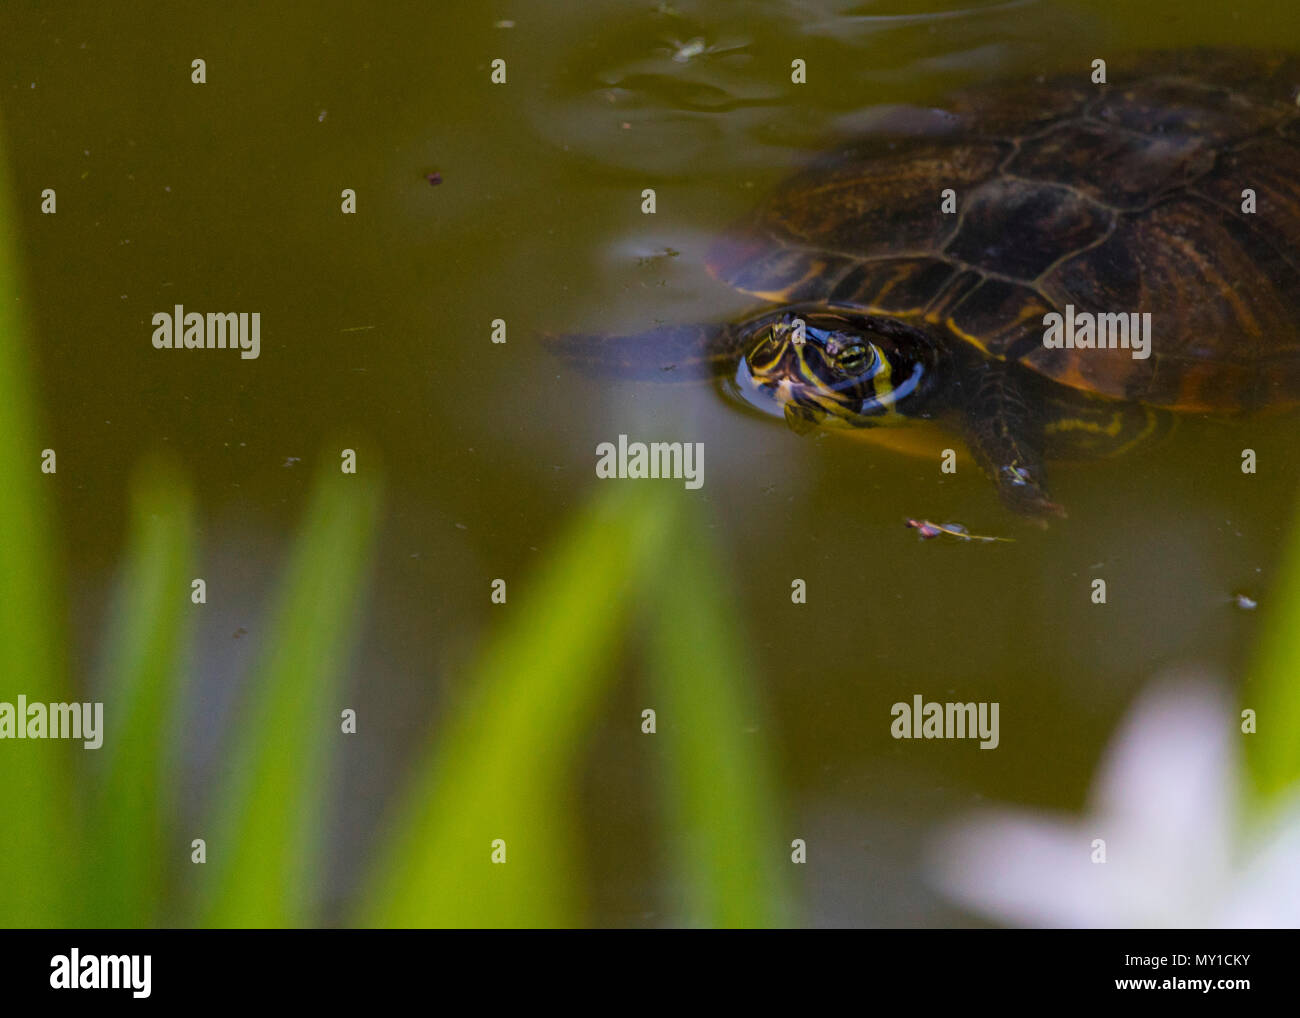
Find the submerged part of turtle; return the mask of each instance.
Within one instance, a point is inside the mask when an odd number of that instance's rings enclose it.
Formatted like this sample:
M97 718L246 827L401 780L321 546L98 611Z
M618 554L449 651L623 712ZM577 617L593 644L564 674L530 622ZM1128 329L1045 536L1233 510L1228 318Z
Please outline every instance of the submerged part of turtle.
M553 340L565 356L619 376L723 378L751 404L782 416L799 433L820 427L874 428L934 417L959 427L1006 504L1018 513L1037 517L1060 511L1045 487L1044 460L1117 452L1157 433L1168 420L1162 411L1243 412L1300 402L1300 57L1205 50L1135 57L1102 87L1086 78L1016 82L955 95L941 133L933 117L917 118L919 134L891 133L856 139L779 186L750 219L719 241L706 259L718 279L769 303L742 322L676 327L628 337L568 336ZM1149 313L1149 346L1126 331L1120 346L1095 345L1104 315L1112 341ZM1083 324L1076 344L1048 331L1051 316Z

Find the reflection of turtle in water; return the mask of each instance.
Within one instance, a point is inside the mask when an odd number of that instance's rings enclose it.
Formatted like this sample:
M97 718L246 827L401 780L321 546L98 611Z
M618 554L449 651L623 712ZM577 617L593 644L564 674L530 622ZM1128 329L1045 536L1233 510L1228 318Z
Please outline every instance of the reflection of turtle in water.
M634 376L667 371L732 378L800 431L822 426L871 427L927 417L954 422L1009 507L1028 516L1060 511L1045 490L1043 459L1117 451L1156 431L1165 415L1155 410L1235 411L1300 402L1300 111L1296 104L1300 57L1194 50L1149 56L1110 72L1111 86L1092 85L1087 74L958 94L942 119L929 113L841 148L780 186L749 221L720 241L706 259L716 278L774 304L739 323L662 329L640 337L559 337L561 352L609 372ZM1045 344L1046 315L1067 312L1079 315L1151 313L1151 348L1145 360L1125 348L1059 348ZM943 191L955 192L956 213L944 214Z

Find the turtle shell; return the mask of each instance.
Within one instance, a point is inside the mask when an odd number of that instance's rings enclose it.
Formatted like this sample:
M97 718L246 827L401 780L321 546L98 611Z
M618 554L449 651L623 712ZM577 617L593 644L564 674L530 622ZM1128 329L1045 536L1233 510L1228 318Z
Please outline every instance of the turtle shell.
M925 111L850 142L778 187L754 216L716 244L707 261L714 276L744 291L778 302L829 302L912 320L1079 390L1183 410L1235 410L1300 402L1300 158L1300 58L1287 55L1196 50L1140 56L1108 72L1111 85L1092 85L1086 69L1071 79L1034 79L958 93L944 111ZM1151 312L1152 354L1143 361L1126 349L1049 349L1043 345L1044 315L1071 306L1077 314ZM958 212L943 214L941 191L955 190ZM1246 189L1255 193L1256 212L1242 211Z

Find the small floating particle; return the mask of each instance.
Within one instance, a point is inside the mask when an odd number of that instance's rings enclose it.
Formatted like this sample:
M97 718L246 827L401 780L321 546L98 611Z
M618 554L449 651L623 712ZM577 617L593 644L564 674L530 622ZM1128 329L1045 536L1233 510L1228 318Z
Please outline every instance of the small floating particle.
M1244 594L1239 593L1233 596L1236 606L1244 610L1254 610L1257 606L1257 601Z
M242 626L237 628L235 632L232 634L232 638L237 640L249 632Z
M672 61L679 63L687 63L695 57L708 52L708 45L702 37L695 37L684 43L672 40L675 49L672 55Z
M317 119L319 123L324 122L327 116L327 111L321 110L318 115Z
M436 186L442 183L442 176L440 172L431 172L426 175L426 179L431 186Z
M286 468L290 468L302 462L301 457L287 456L282 466Z
M509 29L515 27L515 23L513 20L503 19L495 22L494 27L501 29Z
M637 267L644 267L654 265L665 259L676 258L680 256L681 252L667 246L661 249L637 258Z

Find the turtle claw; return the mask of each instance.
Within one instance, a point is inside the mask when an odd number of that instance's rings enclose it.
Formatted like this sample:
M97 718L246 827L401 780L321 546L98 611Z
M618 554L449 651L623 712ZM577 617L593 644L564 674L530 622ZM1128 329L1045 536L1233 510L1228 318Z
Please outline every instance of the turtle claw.
M1035 522L1045 528L1049 518L1066 518L1068 514L1063 506L1051 499L1044 488L1039 485L1027 469L1022 467L1007 465L1000 468L996 478L999 495L1004 504L1014 512Z

